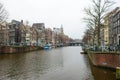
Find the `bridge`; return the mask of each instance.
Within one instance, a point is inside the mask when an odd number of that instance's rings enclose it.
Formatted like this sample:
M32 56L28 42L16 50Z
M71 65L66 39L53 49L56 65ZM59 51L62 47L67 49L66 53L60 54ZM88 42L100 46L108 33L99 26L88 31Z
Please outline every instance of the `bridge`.
M77 39L72 41L68 44L71 46L81 46L82 42L81 40Z

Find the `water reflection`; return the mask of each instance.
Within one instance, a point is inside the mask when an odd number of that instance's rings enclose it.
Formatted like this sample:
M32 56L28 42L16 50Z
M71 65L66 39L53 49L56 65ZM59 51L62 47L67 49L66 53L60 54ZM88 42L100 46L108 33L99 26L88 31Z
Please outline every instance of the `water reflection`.
M44 74L48 72L62 67L63 66L62 55L63 54L57 53L57 50L51 50L53 51L38 51L29 53L15 54L1 54L0 59L0 79L3 80L3 79L5 80L9 79L8 80L20 79L18 80L25 80L31 78L33 78L33 79L37 77L39 77ZM54 53L52 52L54 51Z
M46 51L45 50L33 52L28 53L14 54L0 54L0 80L110 80L114 80L115 77L114 73L109 70L99 68L92 66L90 66L89 61L87 57L87 55L80 54L81 48L82 47L65 47L63 48L59 48ZM93 78L94 75L94 79ZM101 78L102 76L102 79Z
M86 61L86 65L91 68L90 69L90 70L94 78L94 80L116 80L115 69L106 68L94 66L92 64L89 60L88 56L84 55L84 60Z
M116 80L115 71L114 69L110 69L106 68L98 67L91 65L91 70L95 80Z
M1 58L0 61L0 77L1 75L0 79L4 80L2 79L7 80L13 80L15 78L16 79L20 77L19 75L23 73L25 62L25 55L27 54L2 54L0 57Z

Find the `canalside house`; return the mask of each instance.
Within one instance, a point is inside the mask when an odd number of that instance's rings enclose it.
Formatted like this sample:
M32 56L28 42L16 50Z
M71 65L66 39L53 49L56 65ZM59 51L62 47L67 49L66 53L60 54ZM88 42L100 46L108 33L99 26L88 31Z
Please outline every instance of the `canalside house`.
M21 36L19 30L19 28L18 28L20 24L20 22L15 20L12 20L10 24L9 22L9 44L11 45L15 45L15 44L20 42L21 41L20 36Z
M14 20L12 20L10 24L9 22L9 44L12 45L25 45L25 44L26 39L25 41L26 34L25 27L23 23L23 20L21 20L21 22Z
M52 41L53 45L58 46L58 45L62 45L63 43L64 34L62 25L61 24L61 28L53 28L52 37Z
M18 28L19 31L17 32L21 34L17 35L20 37L20 44L19 45L27 46L25 45L27 45L26 40L26 36L27 30L26 32L26 27L23 23L23 20L22 19L19 25L19 30Z
M5 46L10 45L8 44L9 40L9 34L8 36L9 32L8 33L9 29L8 24L7 22L3 22L1 23L0 24L0 45L4 45Z
M45 29L45 24L43 23L34 23L32 26L32 27L28 25L24 25L23 22L23 20L19 21L15 20L13 20L9 23L0 24L0 45L8 45L12 46L10 45L24 46L28 46L32 45L35 46L39 46L43 47L46 44L54 44L52 45L56 44L54 45L59 44L57 45L63 44L67 42L68 44L68 38L69 40L68 36L64 35L63 29L62 27L60 28L54 28L53 31L49 28Z
M113 36L114 40L114 44L116 45L120 45L120 7L117 7L115 12L113 14L113 29L112 27L114 38Z
M32 44L32 33L31 26L27 25L25 27L25 34L26 32L25 41L27 42L25 42L27 46L33 45Z
M52 39L53 37L52 41L53 45L57 46L57 44L58 46L60 42L59 39L59 34L61 33L61 29L59 28L53 28L53 31L52 35L53 33Z
M105 18L104 16L104 44L105 46L109 45L109 28L108 24L109 26L108 22L109 14L106 14Z
M104 27L106 27L102 24L101 23L100 34L100 42L101 40L100 44L101 42L101 47L104 47L105 43L104 42Z
M45 36L46 44L52 44L52 30L50 28L46 28L45 31Z
M35 29L36 28L31 27L30 29L31 33L31 45L34 46L37 44L37 33Z
M45 24L43 23L34 23L32 26L32 27L35 31L37 35L36 36L36 46L44 46L46 44L45 37Z
M108 15L109 15L108 20L108 26L109 30L108 28L109 32L109 44L115 46L116 45L120 45L120 7L116 7L115 9L111 11Z

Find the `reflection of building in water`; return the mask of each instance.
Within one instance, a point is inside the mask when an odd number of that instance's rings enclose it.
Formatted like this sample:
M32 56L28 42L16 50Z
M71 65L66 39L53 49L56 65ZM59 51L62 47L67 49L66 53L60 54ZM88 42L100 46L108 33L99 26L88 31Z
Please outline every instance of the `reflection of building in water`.
M91 64L90 67L91 67L91 71L94 77L94 80L116 80L116 75L114 74L115 72L115 70L105 68L94 66Z
M24 76L25 69L24 65L25 67L25 55L27 54L21 54L23 55L19 54L4 54L0 56L0 79L5 80L10 80L17 79L21 77L22 77L23 74ZM19 75L20 74L22 75Z
M29 54L26 54L26 57L24 66L26 70L26 73L24 73L29 75L27 76L30 76L29 71L31 71L31 74L38 75L42 75L48 73L49 71L53 71L57 69L61 69L63 66L63 55L61 53L57 53L57 50L56 52L51 50L49 51L43 51L33 52Z

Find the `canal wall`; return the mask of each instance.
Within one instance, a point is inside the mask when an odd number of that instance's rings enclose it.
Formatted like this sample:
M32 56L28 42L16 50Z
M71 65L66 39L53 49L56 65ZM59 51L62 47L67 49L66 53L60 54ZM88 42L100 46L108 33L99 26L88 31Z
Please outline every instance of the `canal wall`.
M20 53L33 51L38 50L44 49L40 47L28 46L15 46L17 47L13 46L0 46L0 53Z
M120 67L120 54L110 53L102 53L96 52L88 51L88 55L92 63L97 66L100 66L112 68Z

